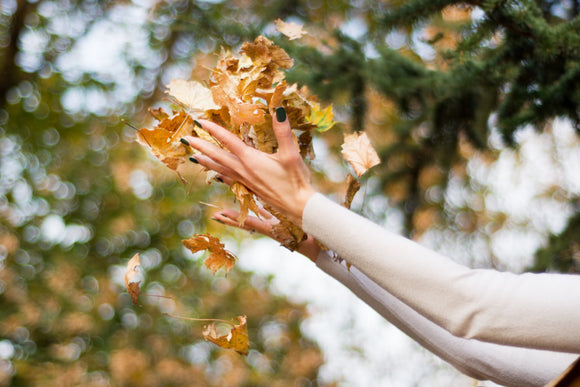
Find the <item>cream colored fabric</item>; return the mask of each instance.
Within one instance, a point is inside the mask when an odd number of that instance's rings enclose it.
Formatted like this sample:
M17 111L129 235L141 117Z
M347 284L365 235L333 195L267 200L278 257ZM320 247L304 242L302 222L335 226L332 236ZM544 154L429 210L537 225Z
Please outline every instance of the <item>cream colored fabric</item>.
M580 354L580 276L553 274L513 274L490 270L470 269L403 237L394 234L350 211L319 194L314 194L307 204L303 216L303 228L359 270L376 287L370 286L373 290L383 289L385 293L409 307L416 315L422 316L454 337L509 346L568 353L576 356L564 357L563 367L554 371L553 378ZM356 293L374 307L381 304L373 294L359 289ZM507 365L496 368L502 372L509 372ZM462 370L463 365L446 359ZM429 348L441 356L447 356Z

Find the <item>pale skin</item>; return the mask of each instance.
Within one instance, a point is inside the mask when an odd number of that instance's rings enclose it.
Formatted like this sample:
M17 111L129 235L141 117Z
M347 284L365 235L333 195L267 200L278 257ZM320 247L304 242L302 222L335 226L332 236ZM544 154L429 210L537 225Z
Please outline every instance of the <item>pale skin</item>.
M302 216L306 203L316 191L312 187L310 173L299 152L293 139L290 124L287 118L280 123L274 114L273 127L278 144L278 151L273 154L268 154L248 146L234 134L211 121L203 120L198 121L205 130L218 139L225 149L220 148L198 137L188 136L183 137L192 147L202 153L195 155L195 159L199 164L220 174L220 178L227 184L237 181L243 184L258 197L284 215L295 224L302 226ZM263 219L249 217L242 228L256 231L271 237L271 227L277 220L264 210L260 215ZM298 251L315 261L319 248L311 236L301 244ZM236 219L238 212L228 209L215 214L213 218L231 226L238 226Z

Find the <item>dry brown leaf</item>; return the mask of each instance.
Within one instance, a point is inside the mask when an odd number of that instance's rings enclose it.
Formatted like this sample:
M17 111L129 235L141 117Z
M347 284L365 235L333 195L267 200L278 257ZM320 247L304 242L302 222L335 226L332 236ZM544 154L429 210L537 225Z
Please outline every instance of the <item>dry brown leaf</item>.
M225 249L225 245L221 243L219 239L208 234L197 234L187 239L182 241L183 245L193 253L204 250L208 250L209 256L204 261L205 266L215 275L216 272L223 267L225 268L227 274L235 265L236 257L230 252Z
M138 296L141 294L140 289L140 285L141 281L133 281L139 277L139 273L137 269L140 265L139 252L131 258L127 264L126 272L124 276L124 282L127 289L131 296L133 304L138 305Z
M365 132L360 133L345 134L341 153L346 161L350 163L358 177L361 177L368 169L380 163L380 158L370 142Z
M243 226L249 214L250 209L252 211L259 217L259 208L254 198L254 195L242 184L238 182L234 182L231 186L231 190L235 195L240 204L240 210L239 215L237 219L239 226Z
M361 186L360 182L358 181L349 173L347 179L347 189L344 202L343 201L343 206L349 209L350 209L352 201L354 197L359 190Z
M280 221L278 223L272 226L271 232L273 239L277 240L284 246L292 251L296 251L302 242L307 239L307 235L301 228L290 221L283 215L272 207L264 203L264 208Z
M164 163L171 169L176 170L179 165L185 162L188 149L179 140L186 135L192 135L194 131L193 119L183 111L171 117L166 114L161 108L149 110L154 117L162 118L159 124L152 130L143 128L138 131L137 141L142 145L148 147L157 158Z
M287 23L280 19L274 21L277 28L276 29L281 33L286 36L291 40L298 39L308 32L303 30L303 26L299 24L293 22Z
M238 316L239 325L234 325L230 332L226 335L218 336L215 323L210 324L204 327L203 332L203 337L207 340L225 349L232 349L243 355L248 355L249 349L249 341L247 327L247 316Z

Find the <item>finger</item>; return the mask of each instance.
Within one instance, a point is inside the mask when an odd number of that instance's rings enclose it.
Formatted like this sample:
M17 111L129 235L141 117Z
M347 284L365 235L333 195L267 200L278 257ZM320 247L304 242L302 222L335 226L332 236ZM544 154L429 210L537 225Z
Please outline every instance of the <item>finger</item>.
M275 116L273 118L273 127L274 131L278 144L278 153L284 157L289 156L293 156L298 153L293 137L291 128L290 123L286 114L284 107L278 107L275 112Z
M198 122L201 124L203 129L207 131L213 136L219 140L223 146L236 155L244 151L249 147L238 137L234 134L228 130L210 121L206 120L199 120Z
M239 163L239 159L234 155L228 151L224 150L213 144L200 138L192 136L184 136L183 139L193 148L217 162L225 166L230 167ZM200 158L199 155L195 155L194 158Z
M211 170L215 171L222 176L229 176L226 178L230 181L232 181L238 177L237 173L233 170L213 160L209 157L203 154L199 154L190 157L189 160L194 163L202 166Z
M239 213L236 211L230 209L226 209L218 213L215 213L212 217L230 226L244 229L250 231L255 231L267 236L271 236L271 224L252 216L248 217L242 226L240 226L237 220Z

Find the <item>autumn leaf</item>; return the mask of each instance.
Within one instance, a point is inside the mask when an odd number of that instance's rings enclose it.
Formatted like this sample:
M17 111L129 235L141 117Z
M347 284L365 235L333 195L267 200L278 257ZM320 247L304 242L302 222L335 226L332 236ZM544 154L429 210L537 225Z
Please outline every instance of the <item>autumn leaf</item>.
M220 109L220 106L214 102L211 91L206 87L200 83L195 81L190 81L179 79L173 79L168 83L166 92L172 99L172 100L196 116L208 109Z
M254 198L254 195L242 184L238 182L234 182L231 186L231 190L235 195L240 204L240 210L239 215L237 219L239 225L242 226L247 218L251 209L259 217L259 208Z
M231 253L225 249L225 245L221 243L219 239L208 234L197 234L187 239L182 241L183 245L193 253L204 250L208 250L209 256L204 261L205 266L214 274L224 266L227 274L235 265L236 257Z
M286 218L286 217L269 205L265 204L264 208L276 218L278 219L279 223L273 225L271 231L272 237L279 242L285 247L292 251L297 250L301 243L307 238L307 234L299 227Z
M358 181L349 173L347 179L347 190L343 204L343 206L349 209L350 209L352 201L353 201L354 197L359 190L362 184Z
M360 177L370 168L380 163L378 155L369 140L365 132L358 134L355 133L351 134L345 134L341 153L346 161L350 163L358 177Z
M141 294L140 289L140 285L141 281L134 281L139 278L140 278L140 274L137 269L140 265L139 253L137 253L128 261L126 272L124 276L124 282L127 289L131 297L133 304L138 305L138 296Z
M308 32L303 30L303 26L293 22L287 23L280 19L274 21L277 28L275 29L281 33L286 36L291 40L298 39Z
M324 132L329 130L335 125L335 121L333 121L333 113L331 105L324 109L320 109L319 105L315 104L312 108L311 113L306 116L306 120L317 126L317 130L320 132Z
M247 316L238 316L239 325L234 325L228 334L220 336L218 336L215 323L210 324L204 327L203 332L203 337L207 340L225 349L232 349L243 355L248 355L249 349L249 341L247 327Z

